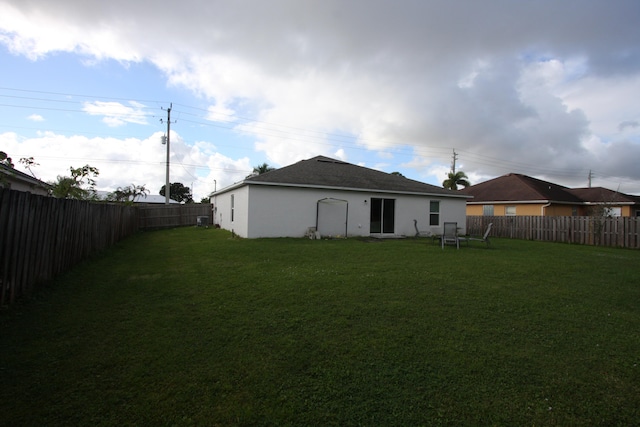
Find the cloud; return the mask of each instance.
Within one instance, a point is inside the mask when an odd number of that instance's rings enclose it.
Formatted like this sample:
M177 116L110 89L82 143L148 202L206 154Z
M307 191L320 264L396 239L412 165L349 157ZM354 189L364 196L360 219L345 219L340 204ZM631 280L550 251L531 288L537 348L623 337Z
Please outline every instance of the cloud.
M333 155L334 158L344 161L347 161L347 157L343 149L338 149Z
M44 119L41 115L37 114L33 114L29 116L28 115L28 120L36 122L40 122L44 121Z
M214 122L221 122L223 123L232 122L236 120L234 117L234 110L223 105L216 104L208 107L207 114L207 119Z
M171 87L190 91L210 103L208 120L232 123L237 132L254 139L254 149L278 167L318 154L347 156L359 162L358 153L380 153L441 181L453 148L457 149L470 176L493 176L513 171L578 183L589 169L599 169L601 175L639 179L637 168L626 163L621 151L615 163L606 147L622 147L633 152L640 143L640 131L634 118L640 117L636 95L640 89L640 28L637 24L640 6L636 0L621 0L614 3L539 0L535 2L419 1L386 2L369 0L302 2L284 0L231 2L206 6L198 1L182 1L178 17L163 0L150 9L146 4L121 0L102 2L13 0L0 4L0 41L13 52L35 60L57 52L73 52L88 60L146 61L160 69ZM85 113L102 117L107 125L146 124L144 106L114 102L86 102Z
M622 132L628 129L632 130L637 128L640 127L640 122L637 120L629 120L621 122L618 126L618 130Z
M93 102L85 102L83 105L83 111L90 115L103 116L102 121L110 127L116 127L124 125L128 123L141 124L147 124L146 115L143 109L145 106L139 103L132 101L129 102L130 107L118 102L111 102L95 101Z
M96 181L98 190L110 191L130 184L143 185L153 194L158 194L166 178L166 152L160 142L161 132L156 132L143 139L133 138L92 137L74 136L70 137L53 132L45 132L34 138L22 138L13 132L0 133L0 147L14 158L33 157L40 164L32 170L40 180L55 181L58 175L69 175L69 167L78 167L88 164L99 169L100 174ZM186 145L180 136L172 131L172 154L170 164L170 182L181 182L192 189L197 201L212 192L216 184L218 189L244 178L253 168L248 158L235 160L218 153L213 145L203 142L190 146Z

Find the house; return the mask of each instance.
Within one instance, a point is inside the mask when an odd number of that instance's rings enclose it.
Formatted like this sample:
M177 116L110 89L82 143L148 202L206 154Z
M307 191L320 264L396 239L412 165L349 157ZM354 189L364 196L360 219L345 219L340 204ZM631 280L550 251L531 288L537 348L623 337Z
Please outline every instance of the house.
M417 181L322 156L318 156L272 171L254 176L215 192L211 196L214 212L214 224L247 238L272 237L301 237L317 233L321 236L369 236L382 237L415 236L417 228L422 233L441 234L444 221L458 222L464 234L466 226L465 202L469 196Z
M613 215L632 216L636 215L639 207L637 196L631 196L601 188L583 188L573 189L557 184L520 174L511 173L465 188L459 192L474 197L467 201L466 213L470 216L583 216L592 214L595 206L606 206Z
M601 209L605 215L617 217L640 217L640 196L635 196L626 194L600 187L589 187L587 188L575 188L568 190L583 200L585 205L583 209L584 214L589 215Z
M154 204L152 205L166 204L166 197L162 195L148 194L145 196L137 196L134 201L134 203L139 204ZM181 203L170 198L169 203L172 205L177 205L181 204Z
M136 204L141 204L155 205L166 204L166 198L162 195L150 194L138 196L132 201ZM108 196L112 191L107 191L99 190L96 195L100 201L106 201ZM170 198L170 205L178 205L181 203Z
M27 192L37 195L48 196L51 188L51 185L29 175L15 169L7 165L0 163L0 188L7 188L13 190Z

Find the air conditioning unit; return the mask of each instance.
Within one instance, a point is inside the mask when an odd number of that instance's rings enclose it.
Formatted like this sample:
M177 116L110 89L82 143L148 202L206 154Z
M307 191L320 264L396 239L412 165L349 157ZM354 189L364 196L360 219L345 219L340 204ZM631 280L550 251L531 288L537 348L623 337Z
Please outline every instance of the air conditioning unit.
M197 219L197 226L200 227L208 227L209 225L209 217L207 216L198 216Z

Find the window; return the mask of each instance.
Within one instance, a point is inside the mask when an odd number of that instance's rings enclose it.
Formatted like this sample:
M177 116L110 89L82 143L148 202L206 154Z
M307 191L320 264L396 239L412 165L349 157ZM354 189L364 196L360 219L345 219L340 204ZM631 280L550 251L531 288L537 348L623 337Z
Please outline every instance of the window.
M516 206L506 206L505 209L505 215L508 216L516 216Z
M429 225L432 226L438 226L439 224L439 220L440 202L438 201L430 201L429 220Z
M234 195L231 195L231 214L230 212L231 222L235 221L234 220Z
M621 207L605 207L604 212L606 217L620 217L622 213L621 211Z
M494 206L492 205L483 205L483 216L494 216Z

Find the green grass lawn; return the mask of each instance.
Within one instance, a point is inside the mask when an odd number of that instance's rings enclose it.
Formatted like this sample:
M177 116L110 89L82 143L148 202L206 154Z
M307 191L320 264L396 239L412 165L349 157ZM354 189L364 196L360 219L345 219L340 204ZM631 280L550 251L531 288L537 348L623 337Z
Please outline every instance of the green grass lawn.
M359 239L316 241L301 239L233 239L225 230L184 228L166 231L140 233L64 275L29 301L0 312L0 425L35 425L255 425L346 426L489 425L526 426L562 425L638 425L640 413L640 251L499 239L489 249L480 244L443 250L426 239L375 241Z

